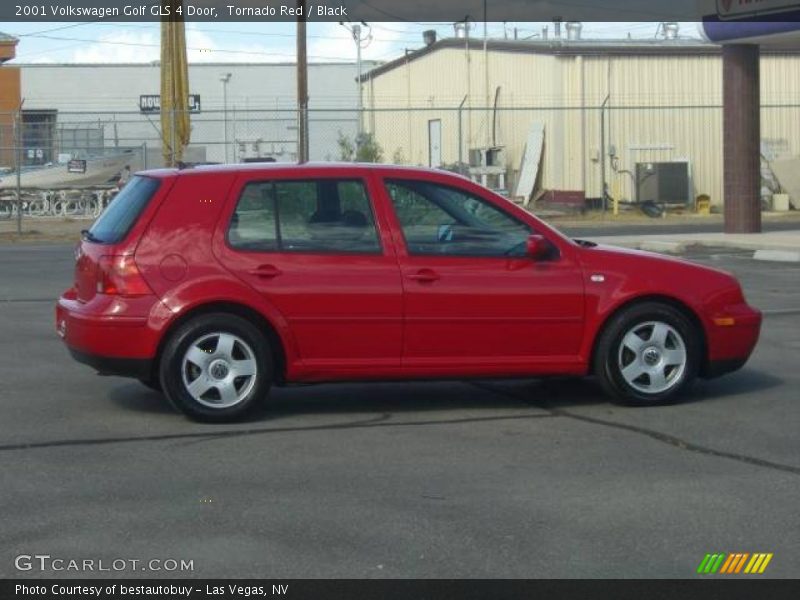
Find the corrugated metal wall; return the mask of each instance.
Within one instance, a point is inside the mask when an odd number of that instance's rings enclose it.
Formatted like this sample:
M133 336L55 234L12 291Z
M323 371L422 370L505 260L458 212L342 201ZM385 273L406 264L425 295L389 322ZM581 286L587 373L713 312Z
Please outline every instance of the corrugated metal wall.
M601 104L609 97L605 114L606 148L615 147L616 159L606 158L607 180L611 195L634 200L631 174L637 162L680 160L690 161L694 195L708 193L717 205L722 200L722 163L721 56L714 54L643 56L621 53L596 53L583 56L488 51L488 87L482 42L471 39L469 49L443 48L374 77L365 84L365 106L377 110L367 118L367 127L375 133L388 158L398 156L411 164L428 165L428 120L442 119L442 154L445 163L457 163L459 156L458 113L456 109L467 95L462 120L462 158L467 161L468 149L491 144L494 117L495 142L506 147L513 180L519 167L528 131L533 121L545 124L544 186L551 189L584 190L590 198L601 196ZM762 137L800 155L800 56L771 54L762 56ZM487 87L490 108L499 86L497 113L487 109Z

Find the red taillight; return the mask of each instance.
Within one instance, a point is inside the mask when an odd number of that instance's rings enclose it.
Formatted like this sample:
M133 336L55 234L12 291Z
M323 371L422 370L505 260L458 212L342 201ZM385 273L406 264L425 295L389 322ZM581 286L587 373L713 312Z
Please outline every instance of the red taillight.
M148 295L152 292L136 266L133 255L116 255L114 256L102 256L98 262L97 275L97 292L103 294L125 296L137 296Z

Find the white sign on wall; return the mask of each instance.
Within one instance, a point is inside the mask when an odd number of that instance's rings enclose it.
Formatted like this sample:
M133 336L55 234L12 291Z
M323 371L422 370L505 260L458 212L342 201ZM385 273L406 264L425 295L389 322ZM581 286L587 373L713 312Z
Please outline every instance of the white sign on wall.
M142 113L159 113L161 109L161 100L160 95L140 95L139 104L141 114ZM188 111L197 113L201 112L201 102L199 94L189 94L187 101Z

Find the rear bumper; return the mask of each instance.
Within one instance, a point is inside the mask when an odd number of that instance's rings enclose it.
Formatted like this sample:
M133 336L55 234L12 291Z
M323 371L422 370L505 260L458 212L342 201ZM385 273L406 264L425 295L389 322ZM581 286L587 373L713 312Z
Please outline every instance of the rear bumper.
M101 375L110 375L135 378L140 379L150 379L152 372L152 360L146 359L116 358L89 354L68 346L69 354L78 362L87 365L93 368Z
M86 304L75 299L73 290L68 290L58 301L55 312L56 330L75 360L93 367L102 374L136 377L148 377L157 351L159 332L153 325L153 320L148 316L160 302L154 297L143 297L126 299L99 296Z

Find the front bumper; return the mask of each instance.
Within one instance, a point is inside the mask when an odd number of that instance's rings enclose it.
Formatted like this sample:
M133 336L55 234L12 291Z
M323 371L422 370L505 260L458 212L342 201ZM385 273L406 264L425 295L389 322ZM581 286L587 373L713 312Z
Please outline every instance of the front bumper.
M701 375L703 378L710 379L716 378L740 369L745 365L749 358L749 356L744 358L710 361L705 367Z
M762 321L762 313L746 304L741 304L726 308L724 313L712 315L707 325L708 360L700 375L707 378L714 378L739 369L745 365L754 350L759 338Z

